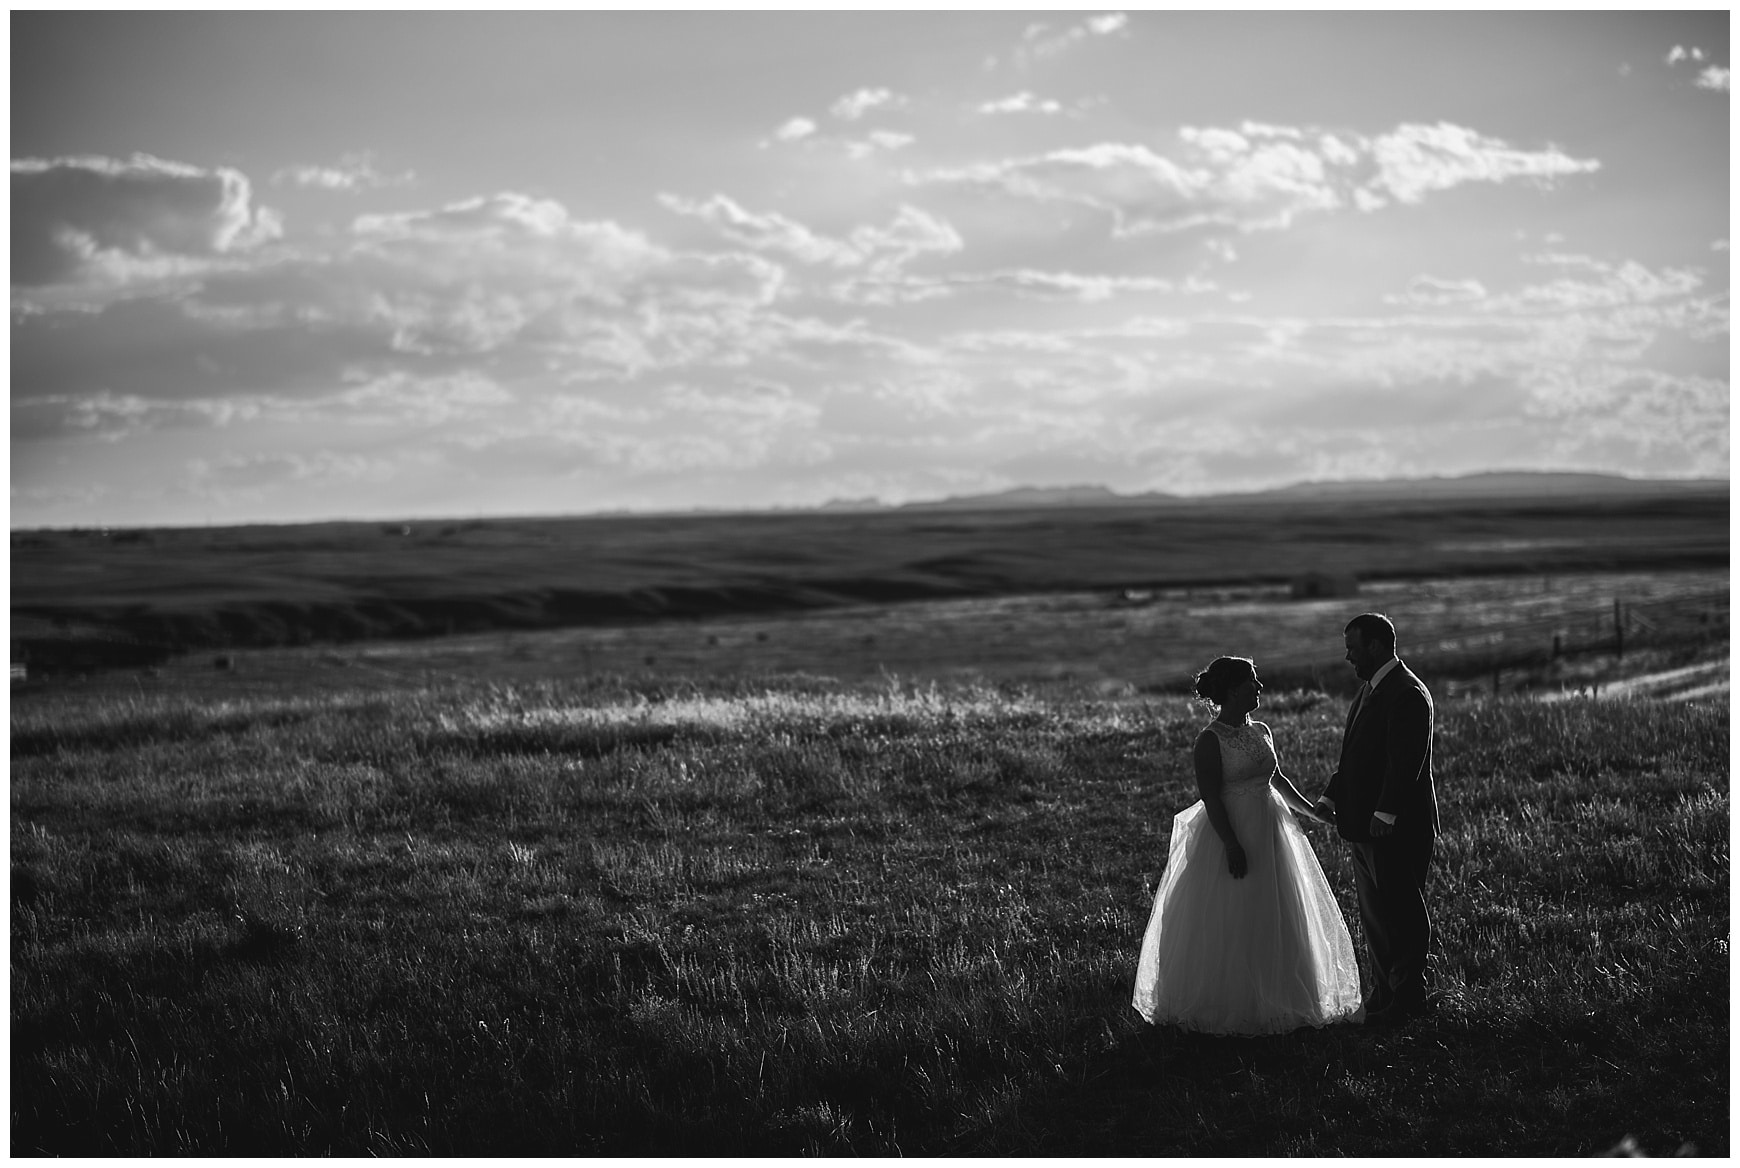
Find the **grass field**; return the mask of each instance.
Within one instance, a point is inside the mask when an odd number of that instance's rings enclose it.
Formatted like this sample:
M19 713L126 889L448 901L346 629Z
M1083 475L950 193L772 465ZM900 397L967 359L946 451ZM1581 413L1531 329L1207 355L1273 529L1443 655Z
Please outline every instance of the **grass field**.
M1595 572L1727 571L1729 506L1723 489L1595 498L1554 496L1445 500L1262 502L951 512L639 517L117 531L13 532L11 540L11 604L15 615L97 626L167 646L217 648L365 641L388 637L609 625L676 617L764 618L900 601L986 601L1001 597L1213 585L1285 585L1304 572L1329 571L1373 581L1507 575L1558 576Z
M1181 700L1060 684L667 672L656 660L628 677L543 665L545 679L490 677L488 669L312 670L313 657L252 657L240 672L99 681L15 690L12 705L12 1153L74 1154L1590 1154L1631 1133L1647 1151L1728 1155L1729 712L1726 694L1692 703L1464 697L1441 702L1437 753L1444 828L1430 891L1440 939L1432 973L1444 1005L1432 1019L1388 1033L1346 1028L1266 1039L1210 1039L1145 1028L1128 1005L1135 955L1173 816L1195 799L1186 760L1205 713ZM1266 695L1283 764L1308 792L1320 789L1338 741L1342 703L1315 692ZM1359 939L1345 849L1314 828L1319 854Z
M1401 632L1403 657L1428 660L1438 638L1569 613L1610 611L1615 599L1642 603L1726 591L1728 572L1707 570L1496 576L1370 583L1354 597L1292 601L1285 586L1217 586L1155 591L1134 601L1111 590L850 606L792 615L735 616L533 631L501 632L276 649L189 653L150 671L100 672L81 685L118 698L181 695L211 699L373 689L382 691L483 681L518 684L606 675L632 678L652 688L669 678L732 679L810 674L859 685L888 676L960 684L1076 684L1104 694L1178 686L1221 652L1252 656L1260 663L1311 661L1330 693L1353 685L1342 658L1341 629L1352 614L1370 608L1391 614ZM1613 661L1564 660L1531 672L1511 672L1506 687L1581 686L1611 670ZM1682 664L1685 649L1651 654L1647 636L1634 641L1631 666ZM1461 674L1435 675L1441 694L1468 689ZM1490 674L1481 673L1472 684L1490 689Z

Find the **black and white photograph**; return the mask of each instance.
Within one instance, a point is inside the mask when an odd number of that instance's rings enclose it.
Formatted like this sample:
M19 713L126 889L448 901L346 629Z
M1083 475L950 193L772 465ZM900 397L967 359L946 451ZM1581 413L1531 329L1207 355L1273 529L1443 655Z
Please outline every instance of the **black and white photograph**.
M1730 19L1728 10L963 9L74 10L11 11L10 1155L35 1156L1056 1157L1729 1156Z

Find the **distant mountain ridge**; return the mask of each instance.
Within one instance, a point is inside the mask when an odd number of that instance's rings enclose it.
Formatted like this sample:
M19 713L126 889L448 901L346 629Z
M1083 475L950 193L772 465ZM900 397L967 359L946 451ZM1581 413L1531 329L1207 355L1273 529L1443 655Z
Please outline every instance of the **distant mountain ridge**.
M1077 484L1053 487L1020 486L997 492L887 505L873 498L831 500L815 510L839 512L954 510L992 510L1026 508L1143 506L1275 501L1362 501L1491 498L1510 496L1559 497L1625 497L1728 491L1730 480L1713 478L1681 479L1642 479L1610 474L1569 472L1494 471L1457 476L1307 481L1258 491L1187 495L1159 492L1121 494L1099 484Z

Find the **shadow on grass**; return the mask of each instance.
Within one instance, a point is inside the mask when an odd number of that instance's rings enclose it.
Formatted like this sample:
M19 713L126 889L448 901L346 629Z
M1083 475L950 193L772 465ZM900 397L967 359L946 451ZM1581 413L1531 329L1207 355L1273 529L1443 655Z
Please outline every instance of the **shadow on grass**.
M1172 1156L1593 1155L1633 1137L1647 1148L1699 1148L1699 1154L1726 1154L1725 1132L1698 1129L1726 1098L1726 1050L1682 1051L1665 1038L1675 1032L1675 1019L1607 1011L1558 1017L1550 1004L1537 1013L1489 1015L1446 1009L1389 1029L1347 1025L1266 1037L1224 1037L1145 1025L1084 1055L1052 1087L1026 1093L992 1124L948 1142L947 1155L1073 1155ZM1651 1051L1643 1035L1653 1031L1665 1039Z

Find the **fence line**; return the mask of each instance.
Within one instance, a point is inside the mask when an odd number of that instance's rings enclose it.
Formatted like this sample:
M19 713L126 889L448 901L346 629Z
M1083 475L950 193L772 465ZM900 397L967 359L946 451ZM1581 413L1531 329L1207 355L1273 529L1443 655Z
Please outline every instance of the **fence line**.
M1443 632L1428 630L1404 642L1402 655L1410 664L1441 678L1476 676L1509 668L1544 665L1558 658L1603 653L1621 656L1628 650L1728 636L1729 594L1722 590L1686 596L1636 601L1617 598L1608 606L1576 609L1523 620ZM1352 674L1343 657L1312 654L1264 659L1259 668L1266 684L1276 688L1352 689ZM1188 688L1186 682L1156 672L1136 681L1143 688L1164 692Z

